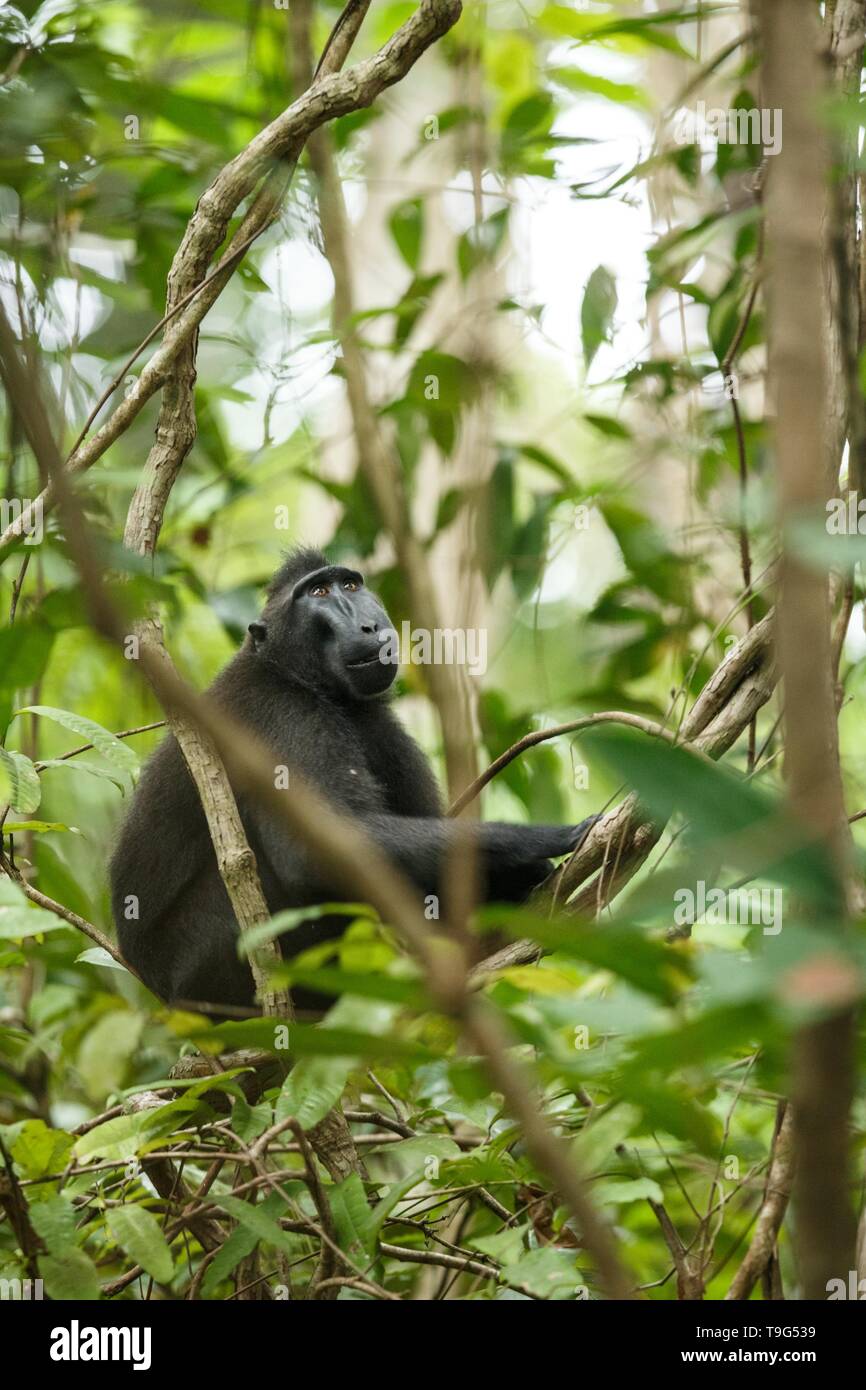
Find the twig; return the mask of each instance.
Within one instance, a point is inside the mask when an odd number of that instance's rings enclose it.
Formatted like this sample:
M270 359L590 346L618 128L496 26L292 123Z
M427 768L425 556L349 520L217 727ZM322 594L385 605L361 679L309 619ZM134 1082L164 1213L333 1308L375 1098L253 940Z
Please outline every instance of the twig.
M91 939L95 944L104 950L119 964L140 979L136 970L125 960L116 946L100 929L73 911L44 894L27 882L23 876L11 863L5 853L0 852L0 866L5 874L13 880L28 899L38 906L56 915Z
M766 1183L765 1194L748 1250L725 1297L731 1301L748 1299L754 1286L772 1257L787 1207L793 1183L794 1170L793 1117L791 1107L787 1106L776 1139Z
M627 712L609 711L586 716L550 728L534 731L524 736L502 754L462 792L449 808L447 814L453 817L458 815L479 793L490 781L519 755L545 741L602 724L611 723L630 726L648 734L675 744L679 741L675 733L661 725L642 716Z
M138 727L114 733L112 737L123 739L143 733L152 731L166 726L166 721L161 719ZM68 760L93 749L95 745L91 742L77 747L52 759L52 763ZM37 772L44 771L49 764L42 762L35 762L34 767Z

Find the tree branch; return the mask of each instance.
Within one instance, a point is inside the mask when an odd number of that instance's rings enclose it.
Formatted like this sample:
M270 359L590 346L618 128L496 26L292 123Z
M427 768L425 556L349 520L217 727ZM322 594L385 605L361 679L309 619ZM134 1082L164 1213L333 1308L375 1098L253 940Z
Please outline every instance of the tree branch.
M851 871L851 838L844 814L831 652L828 576L805 563L786 533L790 523L804 516L822 524L828 493L834 488L839 459L828 458L827 396L829 387L824 337L820 330L824 285L822 272L823 214L830 185L829 152L818 113L823 90L818 55L817 11L780 0L762 0L761 15L764 50L765 100L771 108L785 110L785 140L768 179L766 190L770 375L775 397L775 440L780 522L783 542L778 619L778 647L785 694L785 746L788 799L792 815L810 841L824 846L834 882L821 909L821 920L844 932ZM820 1021L802 1028L795 1041L793 1064L794 1135L797 1158L796 1202L801 1276L805 1298L826 1298L828 1283L854 1267L855 1229L848 1184L848 1126L853 1084L853 1019L850 1011L835 1011L830 1007Z
M142 554L154 553L169 495L197 433L194 397L198 335L197 328L189 337L177 357L172 374L165 383L155 440L129 509L124 538L126 547ZM172 262L168 277L166 310L169 317L202 284L210 260L223 238L228 224L227 203L216 193L213 208L201 198ZM222 260L223 269L218 271L220 289L227 283L243 251L273 223L292 178L307 135L300 134L281 156L280 163L268 174ZM369 5L369 0L351 0L328 40L317 71L304 95L341 69ZM212 192L227 171L223 170L207 192Z
M792 1189L794 1172L793 1119L792 1107L788 1104L776 1136L763 1201L748 1250L725 1297L729 1302L748 1299L755 1284L767 1268L773 1255Z
M417 10L380 50L345 73L328 75L297 99L219 173L202 195L179 251L183 266L196 267L200 277L224 238L231 219L243 199L251 193L260 179L289 158L295 147L326 121L370 105L379 94L403 78L422 54L457 21L461 12L461 0L422 0ZM77 447L66 462L69 473L85 472L124 433L150 398L168 380L176 359L220 294L232 269L231 246L218 274L203 280L201 290L171 322L159 347L143 369L134 386L97 433ZM55 503L57 485L51 482L0 536L0 551L15 543L29 528L37 502L47 510Z
M520 754L545 741L571 733L575 733L597 725L611 723L629 726L673 744L681 742L677 734L654 721L633 713L621 711L606 711L587 716L553 727L532 732L524 736L497 758L457 799L449 808L447 814L452 817L458 815L463 808L476 797L485 786Z

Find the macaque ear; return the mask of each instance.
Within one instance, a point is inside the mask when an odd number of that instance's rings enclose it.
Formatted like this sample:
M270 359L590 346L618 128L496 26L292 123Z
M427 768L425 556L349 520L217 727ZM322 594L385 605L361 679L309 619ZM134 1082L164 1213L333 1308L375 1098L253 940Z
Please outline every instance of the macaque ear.
M248 625L248 631L252 638L254 647L258 647L265 639L267 635L267 628L264 622L258 621L254 621Z

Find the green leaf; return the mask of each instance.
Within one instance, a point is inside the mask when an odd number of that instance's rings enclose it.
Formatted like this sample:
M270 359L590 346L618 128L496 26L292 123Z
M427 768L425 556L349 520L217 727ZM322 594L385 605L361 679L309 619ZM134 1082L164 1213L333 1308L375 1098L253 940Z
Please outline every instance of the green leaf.
M244 1143L250 1143L272 1124L273 1115L272 1106L267 1102L251 1107L241 1093L235 1096L232 1112L232 1129Z
M260 1239L258 1232L249 1224L239 1224L219 1250L209 1266L202 1284L202 1294L205 1299L213 1298L221 1282L228 1277L241 1261L255 1249ZM278 1219L286 1209L281 1193L273 1192L256 1209L269 1221Z
M5 877L0 880L0 940L20 940L26 937L66 928L68 924L60 917L42 908L30 904L20 888L11 880Z
M839 915L838 883L825 850L820 845L803 843L803 837L775 796L730 770L682 747L626 729L601 727L587 730L583 740L587 749L633 786L655 819L663 823L677 810L688 819L691 849L725 840L727 861L756 874L781 879L818 905L827 918ZM681 872L680 887L691 886Z
M376 1228L374 1214L368 1203L363 1183L358 1173L354 1173L330 1190L329 1199L341 1250L357 1261L374 1255L376 1247Z
M551 94L544 90L539 90L517 102L508 113L502 130L500 156L502 171L513 174L527 174L549 178L553 176L556 166L548 151L563 143L585 143L577 139L570 141L551 133L556 107Z
M41 797L41 787L38 774L31 760L21 753L0 747L0 799L10 804L15 811L27 815L38 809Z
M419 355L411 371L407 387L407 394L420 410L431 415L442 414L452 415L476 399L479 387L478 377L466 361L452 354L429 349Z
M422 1181L427 1180L427 1166L431 1158L439 1157L446 1160L461 1157L461 1151L454 1141L440 1135L430 1135L423 1138L408 1139L399 1144L388 1145L388 1161L393 1162L406 1156L407 1147L418 1156L412 1171L400 1181L391 1183L380 1190L379 1199L371 1209L369 1229L364 1234L368 1244L376 1245L382 1230L396 1207ZM376 1148L375 1153L382 1152Z
M82 1249L72 1248L57 1256L49 1255L41 1257L39 1261L39 1270L47 1292L51 1299L64 1302L97 1301L101 1292L98 1273L92 1262Z
M669 537L646 516L616 498L607 497L599 505L605 520L619 544L625 563L633 577L665 601L681 606L687 598L687 579L682 563L670 548Z
M682 1085L676 1086L653 1080L636 1066L623 1074L620 1084L622 1093L631 1103L640 1107L644 1118L643 1123L648 1129L665 1131L709 1157L717 1156L721 1139L721 1127L712 1112L690 1096ZM684 1054L679 1054L678 1065L684 1065Z
M35 1230L51 1255L61 1255L70 1249L76 1249L76 1224L78 1217L71 1201L61 1195L55 1195L43 1201L32 1203L29 1208L29 1218Z
M575 490L577 486L575 479L566 466L552 455L549 451L535 444L524 443L519 446L521 455L545 470L558 480L566 491Z
M223 1210L256 1236L257 1242L262 1241L292 1256L297 1254L297 1239L283 1230L278 1223L278 1215L286 1210L284 1202L279 1209L275 1204L270 1206L265 1203L254 1205L241 1199L225 1195L221 1195L214 1199L214 1207Z
M464 282L476 268L492 260L502 245L508 225L509 209L505 208L476 225L474 224L459 238L457 250L458 266L461 278Z
M531 1250L514 1263L503 1268L500 1276L512 1287L529 1289L536 1297L554 1300L574 1299L578 1287L583 1285L584 1281L577 1266L575 1253L551 1248Z
M487 584L491 589L511 553L511 544L515 527L514 513L515 507L515 473L513 456L508 452L503 452L495 463L489 486L489 497L490 519L489 524L490 552L487 569Z
M440 272L429 276L415 276L399 304L392 311L396 317L394 336L395 345L399 347L405 345L416 324L428 308L434 293L444 277Z
M577 67L559 67L550 72L551 79L576 92L602 97L621 105L630 105L644 109L650 105L646 89L634 84L618 82L583 70Z
M652 1178L644 1177L636 1179L613 1180L592 1184L592 1200L599 1205L612 1204L626 1204L637 1201L650 1200L660 1204L665 1200L662 1188Z
M577 1163L586 1176L590 1176L609 1164L616 1148L631 1134L639 1120L639 1111L632 1105L620 1103L612 1105L599 1113L595 1112L573 1142L572 1147Z
M38 682L44 673L52 648L55 635L51 627L41 621L22 621L18 618L14 626L0 632L0 691L11 693L17 690L25 690Z
M133 1262L140 1265L157 1282L163 1284L170 1283L174 1270L173 1259L161 1227L151 1212L138 1204L127 1204L121 1207L109 1208L106 1213L106 1223L115 1242L125 1250Z
M515 1265L525 1252L525 1245L528 1229L525 1225L507 1227L491 1235L472 1239L468 1242L472 1247L489 1256L501 1265Z
M747 1000L739 1006L728 1002L721 1008L707 1010L677 1027L665 1032L655 1033L635 1043L633 1060L628 1063L628 1071L635 1079L655 1070L667 1075L676 1070L697 1065L734 1049L750 1046L767 1031L765 1015L761 1007Z
M307 1057L297 1062L284 1083L275 1107L275 1118L278 1122L293 1114L305 1131L317 1124L330 1111L340 1098L353 1065L352 1060L319 1057L313 1058Z
M741 295L736 285L734 288L723 293L713 302L708 314L707 329L710 342L718 362L722 364L734 339L742 317Z
M103 947L91 947L79 954L76 958L76 963L88 963L115 970L125 974L131 973Z
M437 536L453 522L466 500L466 491L459 488L450 488L440 497L437 509L436 519L433 528L433 537Z
M528 909L492 907L479 912L479 921L501 928L516 939L528 936L546 948L586 962L596 968L608 970L634 987L667 1003L674 1003L681 993L683 984L693 973L693 965L682 953L666 943L652 939L644 929L620 922L614 922L603 927L555 922Z
M348 992L358 996L401 1004L418 1012L423 1012L430 1008L429 997L420 981L392 976L373 971L365 972L328 967L307 968L290 965L278 967L275 976L291 985L301 985L305 988L337 997Z
M533 594L539 582L546 557L549 520L550 514L557 500L553 493L534 495L532 510L527 520L513 532L511 544L511 558L512 580L515 591L520 598L527 599Z
M601 433L608 437L624 440L629 440L633 438L632 431L615 418L591 414L585 414L584 419Z
M292 930L304 922L335 914L357 919L378 919L374 911L369 905L353 903L324 903L301 908L287 909L277 913L267 921L260 923L238 935L237 946L238 955L242 958L249 956L250 952L262 944Z
M611 341L613 320L618 301L615 278L605 266L600 265L591 274L586 284L581 309L581 326L583 348L587 371L600 346Z
M33 713L52 720L80 736L84 742L90 743L111 762L129 772L136 771L139 765L139 758L132 748L100 725L88 719L69 711L47 706L35 705L25 707L16 711L16 716L25 713Z
M18 822L6 821L3 826L3 833L8 834L30 832L36 833L57 832L67 832L75 834L81 834L80 829L58 822L48 822L32 820Z
M42 769L64 769L71 772L84 773L111 782L123 794L127 793L129 785L128 779L119 775L117 771L99 765L81 757L71 758L47 758L41 760Z
M402 257L411 270L416 271L423 238L424 220L424 206L422 198L413 198L400 203L391 214L389 224L392 237Z
M548 130L555 108L550 93L538 91L516 103L509 112L504 125L504 133L513 139L522 138L541 129Z
M186 1127L201 1108L195 1097L185 1096L157 1107L121 1115L104 1122L76 1140L74 1152L79 1161L95 1158L121 1162L144 1151L148 1145Z
M49 1128L43 1120L31 1120L24 1123L9 1147L12 1157L24 1177L34 1179L63 1170L68 1160L74 1141L72 1137L63 1131Z
M78 1052L77 1065L89 1095L94 1102L98 1102L122 1084L129 1061L136 1051L144 1023L143 1015L123 1009L115 1009L102 1016L86 1034Z

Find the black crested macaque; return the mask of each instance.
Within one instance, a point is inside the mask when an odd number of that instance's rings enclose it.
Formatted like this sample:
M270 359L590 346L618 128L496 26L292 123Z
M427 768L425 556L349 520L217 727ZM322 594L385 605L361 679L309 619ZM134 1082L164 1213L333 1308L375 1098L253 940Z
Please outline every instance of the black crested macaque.
M387 613L356 571L330 563L321 552L305 549L292 553L274 576L260 620L252 623L243 646L211 686L211 695L271 747L277 768L293 771L314 782L340 812L352 817L426 896L442 892L441 873L456 823L443 817L439 791L425 756L394 715L385 698L398 670L393 660L380 660L393 634ZM197 791L175 738L169 735L146 764L111 861L112 903L122 954L163 999L248 1007L255 991L249 965L237 956L237 923L220 874ZM485 900L519 904L552 871L551 859L573 851L593 821L574 826L484 823L476 828ZM318 871L302 846L251 800L240 795L238 805L271 912L345 899L345 893ZM302 924L279 939L287 957L341 933L346 919L322 917Z

